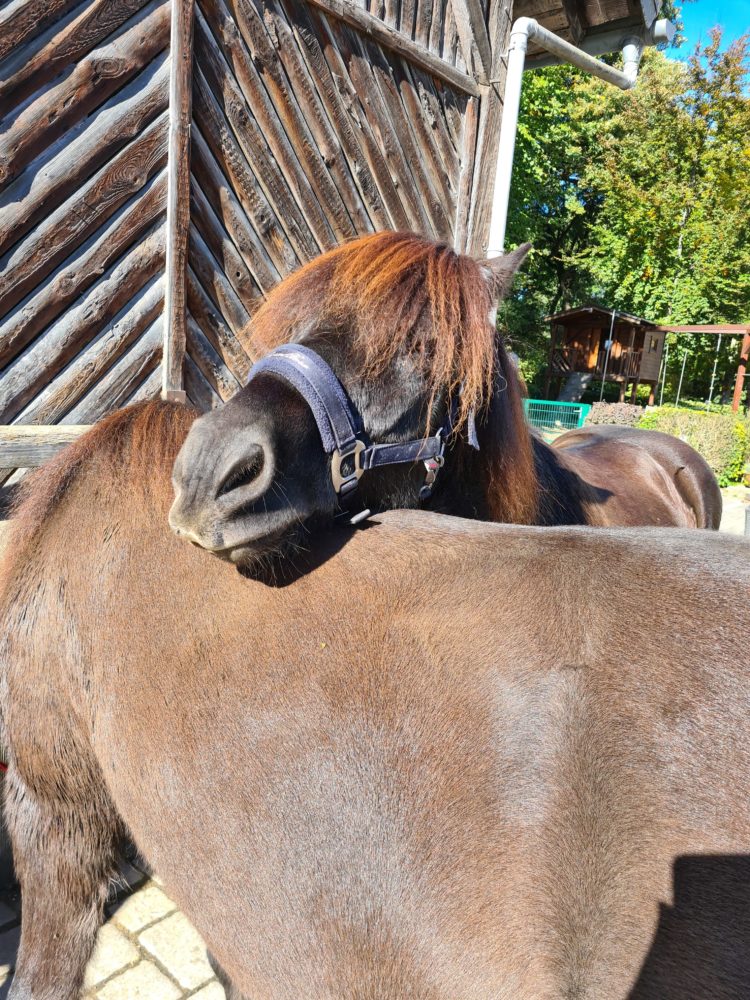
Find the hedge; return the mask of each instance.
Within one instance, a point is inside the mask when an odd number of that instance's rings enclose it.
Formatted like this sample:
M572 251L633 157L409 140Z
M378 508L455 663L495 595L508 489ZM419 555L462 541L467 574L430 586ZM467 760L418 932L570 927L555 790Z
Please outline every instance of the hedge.
M726 486L742 480L750 455L750 420L729 412L708 412L704 410L694 410L665 405L654 409L642 416L638 424L641 428L657 430L680 437L702 454L716 475L720 486Z

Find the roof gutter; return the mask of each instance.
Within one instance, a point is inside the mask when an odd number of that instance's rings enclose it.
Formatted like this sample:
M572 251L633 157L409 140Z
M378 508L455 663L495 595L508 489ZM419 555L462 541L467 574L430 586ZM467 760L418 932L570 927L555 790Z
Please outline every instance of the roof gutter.
M597 77L624 90L634 87L644 46L673 39L675 27L667 20L656 21L651 28L636 32L629 29L619 44L623 57L623 69L619 71L556 35L531 18L521 17L515 21L511 29L502 117L487 257L497 257L503 252L507 220L522 82L528 44L531 40L559 61L572 64Z

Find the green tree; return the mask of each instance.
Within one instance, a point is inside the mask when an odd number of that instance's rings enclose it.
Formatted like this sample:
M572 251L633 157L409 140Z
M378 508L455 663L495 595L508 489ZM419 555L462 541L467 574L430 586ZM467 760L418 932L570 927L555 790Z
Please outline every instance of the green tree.
M585 176L587 185L598 192L602 200L595 219L591 220L587 250L581 260L601 294L618 305L649 318L679 323L737 321L737 315L750 311L750 102L743 90L748 78L748 39L743 37L721 52L721 32L715 29L706 48L694 54L687 64L672 62L656 51L645 57L640 84L633 92L609 95L610 112L598 157L590 159ZM598 85L590 88L592 99L597 100Z
M679 323L739 322L750 318L750 119L748 38L740 38L722 51L721 33L715 30L708 43L683 64L650 49L645 53L638 86L624 93L568 67L556 67L530 74L524 85L508 234L509 243L529 238L536 247L519 288L502 317L519 343L519 353L543 356L546 331L541 318L548 312L593 300L659 321ZM716 340L692 341L685 376L687 389L710 378ZM733 360L729 343L724 343L718 367L719 380ZM686 345L683 340L672 356L676 361Z

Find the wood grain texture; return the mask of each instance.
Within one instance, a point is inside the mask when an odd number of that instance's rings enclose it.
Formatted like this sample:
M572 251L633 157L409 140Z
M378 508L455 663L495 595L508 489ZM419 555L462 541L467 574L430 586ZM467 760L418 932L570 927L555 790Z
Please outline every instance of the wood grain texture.
M499 132L502 115L503 93L507 63L503 54L507 49L512 20L512 0L490 0L489 30L492 41L493 58L490 85L483 90L480 106L472 182L472 191L466 240L466 248L468 252L478 256L484 255L487 249L494 191L494 181L497 161Z
M261 78L283 123L284 129L305 173L309 179L316 199L327 221L329 234L322 244L321 249L327 249L356 232L337 186L330 175L324 154L319 148L312 130L317 125L319 131L322 123L315 95L308 86L302 61L299 57L295 43L282 18L275 17L271 7L264 4L261 18L253 3L237 0L237 8L246 22L254 59L262 64Z
M279 224L284 230L298 260L303 261L310 259L334 241L333 233L324 213L317 204L307 206L307 214L295 201L284 173L268 145L264 131L254 112L254 104L246 100L221 53L212 42L204 21L199 17L196 49L200 65L200 71L235 143L254 178L254 183L263 193ZM253 21L251 39L265 39L262 26ZM272 56L265 46L261 59L264 65Z
M33 468L43 464L68 445L74 442L89 429L89 425L76 425L47 427L43 426L0 425L0 466L4 468Z
M163 317L159 316L126 354L117 361L101 380L96 383L91 390L64 419L63 423L90 423L99 420L108 412L125 404L137 387L159 367L162 355L163 341Z
M0 315L4 314L42 281L69 254L77 248L123 204L146 184L149 179L165 165L167 153L167 120L165 111L148 127L143 134L113 158L7 255L0 259Z
M261 237L247 216L231 185L223 174L196 124L192 133L192 154L191 171L204 196L221 222L254 279L261 292L268 292L280 279L280 275Z
M249 324L250 314L235 292L219 264L195 225L191 223L190 232L190 264L204 287L226 320L236 337L241 338L242 333Z
M283 9L294 33L301 55L305 59L311 79L315 82L317 93L340 147L340 155L344 158L359 192L365 215L363 221L355 208L353 215L363 231L389 227L390 220L376 183L355 132L357 128L350 110L350 103L344 100L334 75L323 53L322 40L304 5L291 4L289 0L284 0Z
M357 176L362 176L365 168L375 184L388 216L389 226L396 229L408 229L410 225L398 188L386 161L382 145L368 117L366 104L362 102L352 77L356 73L355 58L342 44L342 26L329 21L317 11L310 8L311 19L317 30L340 105L350 119L359 150L353 154L353 159L361 161Z
M157 273L137 294L128 304L128 308L105 327L86 347L32 402L18 417L19 421L49 424L62 420L101 379L138 338L161 314L163 309L164 287L163 277Z
M190 213L191 221L203 238L211 253L225 275L241 303L249 313L260 300L261 292L245 262L224 229L221 221L216 215L196 180L191 178Z
M8 183L42 150L67 130L71 123L101 104L165 48L169 29L169 8L160 0L153 1L132 20L132 25L104 45L88 53L61 81L42 91L38 97L12 117L8 127L0 135L0 184Z
M18 52L15 66L5 66L0 81L0 103L10 99L18 103L53 78L68 65L79 60L93 48L123 25L131 16L144 7L148 0L93 0L72 18L66 19L66 23L43 45L30 54L23 51Z
M249 341L249 330L247 336L243 329L238 337L229 327L208 294L203 289L196 274L190 269L188 273L188 309L209 342L239 382L244 385L255 357Z
M0 422L10 422L79 352L108 322L122 310L145 283L164 268L164 226L159 226L149 237L139 242L98 282L4 370L0 384Z
M222 359L205 337L201 329L191 316L187 318L187 336L190 356L203 375L206 380L223 401L229 399L240 387L240 383L225 364Z
M483 9L479 0L449 0L466 66L471 68L479 83L485 85L489 82L492 65L492 51Z
M0 11L0 60L6 57L13 49L22 45L29 39L64 15L80 1L78 0L13 0Z
M268 0L272 5L267 12L265 20L269 32L275 40L283 64L307 124L316 156L309 161L314 170L321 173L320 195L329 215L336 223L334 229L338 238L348 238L369 229L369 219L339 140L332 126L323 102L318 92L317 80L311 75L294 33L279 3ZM336 198L332 198L331 191L336 192Z
M213 158L228 181L234 194L241 205L251 225L260 238L279 275L287 275L301 260L315 254L315 244L310 235L306 250L300 249L301 259L270 203L263 188L251 168L219 104L199 66L194 69L194 114L196 122ZM301 216L293 221L298 228Z
M225 65L231 68L245 104L250 107L261 137L267 143L269 152L279 169L298 208L304 212L306 222L319 245L331 239L331 231L307 173L304 169L264 84L256 63L235 19L222 0L204 0L202 5L209 31L201 39L209 48L215 47L220 51ZM218 74L223 77L223 68Z
M168 182L167 190L163 363L163 390L166 398L173 392L181 393L183 386L183 363L186 339L186 286L190 208L190 136L192 116L193 14L193 0L172 0L171 10L169 110Z
M17 306L0 324L0 366L5 365L15 356L109 269L135 242L143 237L151 225L163 214L166 195L166 172L161 173L118 212L82 246L72 260L63 263L32 296Z
M462 92L475 96L479 94L478 84L471 76L455 69L450 63L436 55L432 43L430 47L433 51L423 47L423 43L413 41L371 14L362 10L349 0L309 0L331 15L340 19L359 31L363 36L371 38L379 44L396 53ZM433 26L438 23L433 16L432 22Z
M22 173L20 177L0 191L0 255L78 188L97 170L146 129L149 124L168 106L168 63L161 54L135 79L99 109L82 130L67 134L63 145L50 147L50 155Z
M188 399L199 411L206 412L221 404L221 399L206 379L188 353L185 360L185 385Z

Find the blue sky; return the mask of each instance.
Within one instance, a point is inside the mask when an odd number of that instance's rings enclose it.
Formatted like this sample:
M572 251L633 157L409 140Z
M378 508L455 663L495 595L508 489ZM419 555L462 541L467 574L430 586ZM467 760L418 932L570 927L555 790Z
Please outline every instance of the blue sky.
M694 48L696 43L701 40L705 41L711 28L717 24L723 26L725 40L730 41L745 33L750 33L750 0L695 0L683 4L682 13L685 29L686 41L679 50L673 50L669 54L679 58L685 58Z

